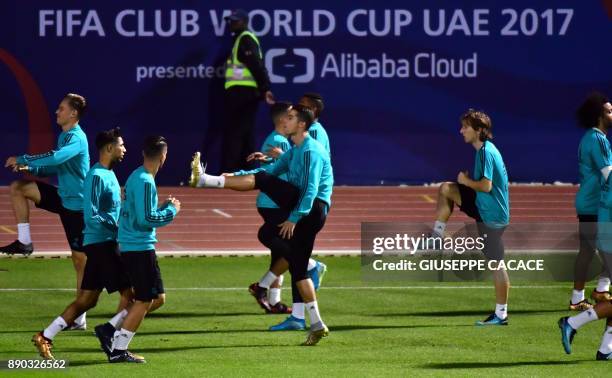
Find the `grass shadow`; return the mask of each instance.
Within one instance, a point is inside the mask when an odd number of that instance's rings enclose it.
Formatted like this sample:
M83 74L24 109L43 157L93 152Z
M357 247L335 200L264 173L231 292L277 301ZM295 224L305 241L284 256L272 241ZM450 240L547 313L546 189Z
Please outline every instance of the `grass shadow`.
M100 360L79 361L73 361L69 362L69 367L89 366L96 365L105 365L109 364L108 360L106 359L102 359Z
M148 314L145 318L177 318L206 317L221 317L244 316L257 316L266 315L262 312L260 313L250 312L237 312L221 313L199 312L153 312L155 313ZM111 318L117 314L107 313L109 314L104 314L88 315L88 318L93 319L100 319L105 320Z
M383 329L404 329L427 328L431 328L454 327L473 327L472 325L460 324L443 324L439 325L429 324L424 325L348 325L330 326L330 331L340 331L338 332L347 331L360 330Z
M133 352L138 354L143 353L172 352L192 350L218 349L222 349L245 348L273 348L298 346L298 344L277 345L265 344L248 344L244 345L226 345L192 346L172 347L162 348L164 347L144 348L138 348Z
M234 348L267 348L274 347L272 348L298 346L298 344L277 345L273 344L247 344L243 345L211 345L189 346L156 347L139 347L134 349L133 352L137 354L152 353L157 353L193 350L217 349ZM58 350L57 353L90 353L95 350L92 348L63 348L62 350ZM81 365L96 364L99 362L97 361L93 361L74 362L70 362L71 367L77 364ZM106 359L101 359L99 363L105 363Z
M257 316L266 315L263 313L243 312L221 313L210 313L188 312L176 312L166 313L162 312L160 313L154 313L147 315L147 318L179 318L202 317L221 317L244 316Z
M373 314L369 316L376 317L388 317L413 316L431 316L446 317L469 316L483 316L487 315L487 312L482 310L459 310L457 311L436 311L416 312ZM564 309L548 309L544 310L511 310L508 315L520 314L557 313L565 311Z
M468 369L491 368L506 368L526 366L544 366L567 365L575 365L584 362L593 362L590 360L584 360L562 361L554 360L556 361L534 361L512 362L470 362L438 363L422 365L421 367L431 369L441 370L452 369Z
M150 331L138 332L138 336L165 335L179 335L202 334L235 333L250 333L267 332L267 329L208 329L206 330L181 330L159 331Z
M25 334L29 333L33 335L34 334L41 331L41 329L36 329L38 330L11 330L13 331L4 330L0 331L0 334L14 334L25 333Z
M402 329L425 328L456 327L461 327L466 326L472 327L472 325L458 324L448 324L436 325L430 324L432 325L345 325L331 326L329 331L336 332L362 330L385 329ZM151 336L160 335L179 335L202 334L212 334L235 333L275 333L269 331L266 329L213 329L211 330L181 330L159 331L153 331L139 332L138 335L143 336L147 335Z

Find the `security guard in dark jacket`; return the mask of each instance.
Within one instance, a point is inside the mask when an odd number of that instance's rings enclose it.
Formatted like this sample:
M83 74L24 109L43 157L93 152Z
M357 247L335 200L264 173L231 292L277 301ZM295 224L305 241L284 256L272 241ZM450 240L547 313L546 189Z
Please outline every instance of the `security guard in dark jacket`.
M248 28L249 17L246 11L238 9L225 18L234 39L232 50L226 62L225 79L225 119L222 149L222 163L224 172L231 172L250 168L246 162L247 156L255 150L254 139L254 129L257 110L259 102L262 98L269 104L274 104L274 97L270 89L270 80L264 64L262 51L258 39Z

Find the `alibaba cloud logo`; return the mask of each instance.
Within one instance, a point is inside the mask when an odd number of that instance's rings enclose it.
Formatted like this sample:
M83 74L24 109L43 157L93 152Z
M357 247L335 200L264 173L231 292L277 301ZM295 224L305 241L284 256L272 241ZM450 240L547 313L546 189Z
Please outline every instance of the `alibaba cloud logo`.
M287 55L287 49L281 48L275 48L267 51L265 58L265 65L268 70L270 79L272 83L287 83L287 76L279 74L280 66L291 69L297 65L291 63L281 65L279 62L281 57ZM302 74L294 76L291 81L293 83L308 83L312 81L314 77L315 65L315 58L312 50L305 48L294 48L290 51L296 56L304 59L305 63L305 69Z

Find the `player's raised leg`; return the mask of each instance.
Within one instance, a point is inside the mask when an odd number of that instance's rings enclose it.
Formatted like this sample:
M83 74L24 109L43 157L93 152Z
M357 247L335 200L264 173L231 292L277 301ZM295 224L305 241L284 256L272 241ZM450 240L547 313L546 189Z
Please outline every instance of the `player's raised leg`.
M446 228L446 224L454 209L455 204L461 207L461 199L458 184L454 182L445 182L439 185L436 208L436 220L433 227L432 236L440 237L444 237L444 233Z

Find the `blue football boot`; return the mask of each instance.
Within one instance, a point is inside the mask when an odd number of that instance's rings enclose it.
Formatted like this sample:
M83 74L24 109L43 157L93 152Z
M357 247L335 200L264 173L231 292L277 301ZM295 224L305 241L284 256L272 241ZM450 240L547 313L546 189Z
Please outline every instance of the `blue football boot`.
M558 324L561 334L561 338L562 344L566 354L571 354L571 344L577 332L578 331L574 330L568 322L569 317L563 317L559 319Z
M484 321L477 321L474 325L481 326L504 326L508 325L508 316L504 319L500 319L495 313L493 313L487 317Z
M307 271L307 277L311 279L315 290L318 290L323 280L323 278L327 270L327 266L324 263L317 261L315 267L310 270Z
M270 331L282 331L305 330L306 326L305 323L305 319L299 319L291 315L282 322L269 328Z

